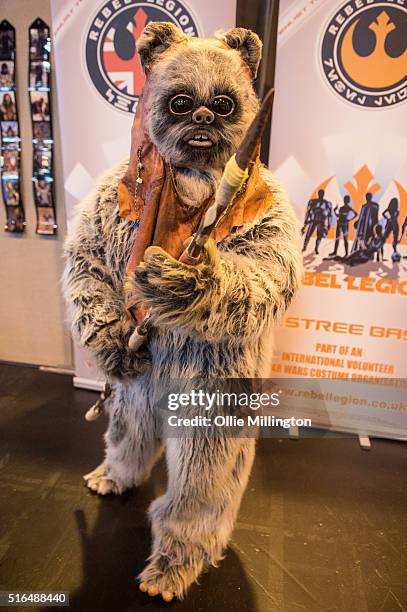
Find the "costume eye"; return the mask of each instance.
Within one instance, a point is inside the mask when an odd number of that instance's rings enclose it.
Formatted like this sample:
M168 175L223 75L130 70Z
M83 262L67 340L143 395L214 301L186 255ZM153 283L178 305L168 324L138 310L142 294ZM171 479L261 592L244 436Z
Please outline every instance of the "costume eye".
M177 94L170 99L169 106L170 112L175 115L181 115L189 113L193 109L194 103L193 98L185 94Z
M235 104L233 100L229 97L225 95L219 95L214 98L211 105L212 110L217 114L225 117L229 115L233 112L235 108Z

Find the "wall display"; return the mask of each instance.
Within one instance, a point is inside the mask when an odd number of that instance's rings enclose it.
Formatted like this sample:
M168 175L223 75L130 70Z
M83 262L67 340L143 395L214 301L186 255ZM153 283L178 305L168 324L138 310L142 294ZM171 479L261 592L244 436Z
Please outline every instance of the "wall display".
M31 25L29 29L29 66L28 85L32 124L33 140L33 192L37 215L37 223L36 234L54 235L57 229L53 183L53 140L52 136L50 64L51 42L49 26L43 20L38 18Z
M407 286L407 135L406 108L407 91L406 8L404 3L390 0L361 0L357 2L297 0L281 0L276 75L276 93L271 140L271 167L285 185L294 204L303 230L304 273L302 290L280 329L273 371L274 376L306 377L342 381L355 381L373 377L386 386L389 400L399 392L391 391L392 379L399 389L407 377L407 343L406 314ZM349 385L348 403L335 408L342 427L351 429L358 414L365 430L397 436L407 432L407 414L396 400L378 405L366 396L367 384ZM334 405L325 398L320 406Z
M15 39L15 29L8 21L4 20L0 23L0 127L1 149L1 190L6 212L5 231L22 233L25 228L25 217L20 190L20 137L16 99L15 70L16 54Z

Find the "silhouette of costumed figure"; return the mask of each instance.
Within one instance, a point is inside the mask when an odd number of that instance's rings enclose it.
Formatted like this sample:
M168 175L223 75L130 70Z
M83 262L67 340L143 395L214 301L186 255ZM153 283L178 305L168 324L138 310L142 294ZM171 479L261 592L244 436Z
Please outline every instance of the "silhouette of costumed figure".
M407 214L406 216L403 223L401 230L400 239L400 243L407 231ZM407 256L404 256L404 258L407 258Z
M366 246L357 250L352 252L351 254L339 259L344 263L351 266L354 266L362 264L374 259L375 253L376 255L377 261L380 261L380 256L385 239L383 229L381 225L377 224L374 228L372 236L368 240Z
M318 199L313 199L308 202L302 233L304 233L306 228L307 228L302 251L305 251L313 234L316 229L316 234L315 253L318 254L321 240L326 237L331 226L332 222L332 204L328 201L324 199L325 192L322 189L318 191Z
M372 193L366 193L366 202L362 206L358 220L355 222L354 227L358 230L352 246L352 252L362 249L367 246L368 240L374 236L374 228L378 222L379 205L372 200Z
M358 214L350 204L351 200L350 196L346 195L344 198L344 203L338 210L338 206L335 207L334 212L337 219L337 222L334 251L329 256L336 256L337 254L341 236L342 234L345 250L345 256L348 256L348 247L349 225L350 221L356 218Z
M392 247L393 245L393 251L397 253L397 245L399 241L399 226L398 219L400 210L399 209L399 203L397 198L392 198L387 208L383 213L383 216L386 220L386 224L384 230L384 243L386 242L388 237L393 233ZM403 228L404 230L404 223Z

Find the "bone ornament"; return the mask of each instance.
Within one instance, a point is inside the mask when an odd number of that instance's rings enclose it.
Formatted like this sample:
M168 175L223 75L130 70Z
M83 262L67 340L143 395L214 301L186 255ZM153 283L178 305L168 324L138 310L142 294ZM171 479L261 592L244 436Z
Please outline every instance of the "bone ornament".
M129 339L128 345L131 350L137 351L144 343L146 339L148 332L148 327L149 313L147 313L141 324L136 327Z
M113 390L109 383L105 383L105 387L100 396L94 405L86 412L85 416L85 420L89 422L94 421L99 418L104 409L105 402L112 394Z

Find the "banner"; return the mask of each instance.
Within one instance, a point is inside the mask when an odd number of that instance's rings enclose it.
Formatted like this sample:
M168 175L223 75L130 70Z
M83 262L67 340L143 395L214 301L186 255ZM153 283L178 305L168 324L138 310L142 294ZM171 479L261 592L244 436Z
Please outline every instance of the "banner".
M236 0L225 0L221 3L214 0L108 0L89 0L82 2L75 0L51 0L59 112L61 128L63 164L68 222L74 205L94 188L98 175L127 156L130 150L130 134L133 116L144 81L144 77L135 47L136 40L149 21L171 21L191 36L212 36L217 30L235 27ZM88 352L75 348L76 385L99 388L98 376Z
M407 235L407 123L406 119L407 29L407 9L404 0L360 0L323 2L319 0L281 0L277 51L276 90L271 141L270 166L283 183L295 207L303 232L304 274L302 288L278 332L273 375L279 377L303 377L352 382L374 377L380 385L390 378L401 388L407 377ZM394 401L395 408L364 410L362 429L407 438L406 404ZM341 428L354 430L356 403L341 410Z

